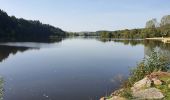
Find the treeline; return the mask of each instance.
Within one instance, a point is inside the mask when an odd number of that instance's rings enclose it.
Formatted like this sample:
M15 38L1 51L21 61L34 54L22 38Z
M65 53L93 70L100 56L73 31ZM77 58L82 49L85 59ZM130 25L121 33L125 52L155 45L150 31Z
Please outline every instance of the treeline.
M106 38L132 38L130 39L139 38L145 38L158 37L162 37L162 36L166 37L170 36L170 25L165 25L165 26L157 28L151 28L135 29L130 30L128 29L124 30L112 31L113 32L109 31L101 31L99 32L101 37Z
M113 31L105 31L89 32L74 32L74 33L72 32L68 33L72 36L99 36L103 38L119 38L136 39L143 38L160 37L170 37L170 15L167 15L162 18L160 23L159 24L155 18L146 22L146 26L145 28L137 29L129 29Z
M94 32L68 32L68 35L71 36L99 36L100 33Z
M159 37L170 37L170 15L166 15L168 16L165 16L162 18L160 23L159 24L155 18L146 22L146 27L141 29L133 29L129 30L129 29L114 31L99 31L98 34L100 34L101 37L106 38L132 38L130 39L137 38L144 38Z
M26 20L22 18L19 18L19 19L14 16L7 16L9 15L5 12L1 10L0 11L0 40L7 40L11 39L16 40L33 40L46 39L50 37L51 36L57 36L62 37L66 35L66 34L67 33L60 29L47 24L42 24L40 21Z

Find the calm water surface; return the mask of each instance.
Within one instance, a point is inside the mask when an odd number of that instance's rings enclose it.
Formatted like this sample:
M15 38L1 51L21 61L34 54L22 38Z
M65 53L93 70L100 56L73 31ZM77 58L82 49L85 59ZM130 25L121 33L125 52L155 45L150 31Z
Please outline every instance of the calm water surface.
M0 74L4 81L4 89L3 100L97 100L101 97L107 95L120 86L121 82L120 80L123 80L127 78L129 73L129 69L136 65L144 56L149 53L152 48L159 47L169 51L166 47L161 47L153 42L152 44L141 41L107 41L94 38L69 38L63 40L59 42L47 43L35 43L31 42L15 43L0 43Z

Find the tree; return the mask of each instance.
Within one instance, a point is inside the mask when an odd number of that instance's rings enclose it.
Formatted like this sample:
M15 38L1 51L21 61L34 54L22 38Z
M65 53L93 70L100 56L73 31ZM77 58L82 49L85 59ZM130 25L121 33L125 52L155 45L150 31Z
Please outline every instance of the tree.
M169 24L170 24L170 15L165 15L167 16L163 16L161 20L161 24L159 25L163 26Z
M53 26L47 24L43 24L39 21L30 20L26 20L22 18L19 19L14 16L7 16L9 15L5 12L1 10L0 11L0 39L4 39L5 38L9 39L24 40L34 40L47 39L51 36L58 36L62 37L66 35L66 34L67 33L62 30Z
M158 27L158 23L156 18L153 19L146 22L146 28L153 28Z

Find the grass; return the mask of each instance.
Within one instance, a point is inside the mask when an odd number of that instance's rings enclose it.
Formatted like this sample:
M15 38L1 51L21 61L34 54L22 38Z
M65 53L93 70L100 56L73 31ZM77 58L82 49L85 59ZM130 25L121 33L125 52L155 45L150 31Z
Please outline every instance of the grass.
M4 82L3 78L0 78L0 100L3 100L3 84Z
M165 77L160 77L160 81L161 79L163 81L167 83L165 84L170 84L170 77L168 76L163 76Z
M123 89L123 90L120 94L120 96L128 99L129 100L133 99L132 92L130 88L127 88Z
M169 89L168 84L163 84L165 85L156 86L156 88L161 90L161 91L164 95L165 96L164 100L170 100L170 87Z
M164 81L164 84L159 86L157 86L155 87L161 90L161 91L165 96L164 100L170 100L170 88L168 86L170 83L170 76L163 76L159 78L161 79L160 80Z

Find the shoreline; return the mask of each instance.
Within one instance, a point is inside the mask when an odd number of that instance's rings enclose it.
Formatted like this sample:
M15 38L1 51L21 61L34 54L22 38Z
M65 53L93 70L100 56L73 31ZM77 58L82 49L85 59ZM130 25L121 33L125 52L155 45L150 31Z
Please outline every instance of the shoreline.
M162 41L164 43L170 43L170 37L165 37L167 38L161 37L156 37L154 38L145 38L145 40L155 40Z
M131 87L125 88L123 87L119 89L114 91L109 97L103 97L99 99L101 100L130 100L128 99L137 100L162 100L166 99L164 100L170 99L170 93L169 95L170 91L169 92L170 88L170 73L168 72L156 71L158 72L154 72L149 75L146 76L142 79L134 83ZM124 92L127 91L132 94L127 94L127 93L125 94L130 96L129 97L125 97L121 94Z
M110 96L103 97L99 100L170 100L170 59L163 55L161 55L161 52L155 51L153 50L152 54L146 58L145 58L139 63L137 65L134 69L131 70L131 74L125 82L123 83L121 88L117 90L112 92Z

